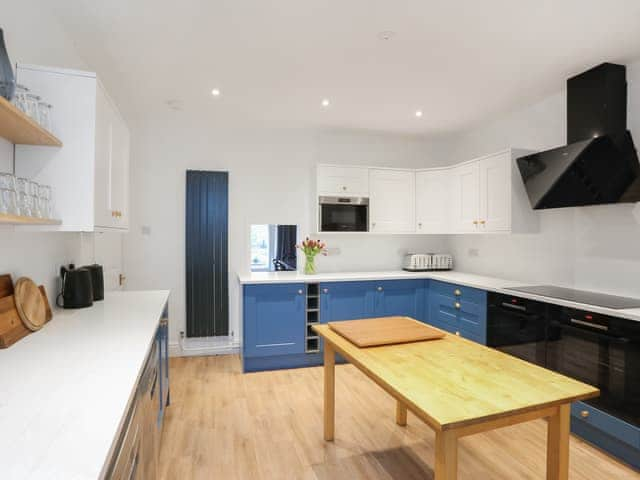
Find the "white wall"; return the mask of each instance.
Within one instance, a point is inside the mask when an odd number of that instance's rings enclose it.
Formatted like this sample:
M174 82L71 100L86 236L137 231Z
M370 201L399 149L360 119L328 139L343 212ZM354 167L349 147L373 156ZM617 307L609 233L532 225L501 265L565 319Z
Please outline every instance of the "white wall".
M131 232L125 240L125 259L129 289L168 288L172 290L170 305L171 342L176 342L180 331L185 331L185 173L187 169L219 170L230 171L229 244L230 327L238 337L240 297L237 274L249 270L249 229L251 224L269 223L298 224L303 235L308 234L312 227L314 179L314 165L318 163L340 163L418 168L429 164L424 158L425 142L411 138L355 132L318 132L303 130L272 130L267 128L225 129L211 127L181 112L146 121L133 135L132 196ZM402 253L408 250L441 250L445 237L392 236L350 237L323 235L330 247L340 249L340 255L317 258L318 268L323 271L392 269L399 268ZM150 235L142 235L141 226L150 226Z
M86 233L82 239L80 234L66 233L45 233L27 229L19 229L9 226L0 226L0 273L10 273L15 281L19 276L28 276L46 287L52 303L58 290L57 277L58 266L64 263L74 262L81 264L92 262L96 259L106 259L112 264L120 260L110 253L114 251L113 242L121 243L120 236L93 246L93 235ZM52 15L47 10L47 6L36 0L21 0L3 6L0 26L4 31L5 40L10 57L13 63L19 62L80 69L88 69L87 65L77 53L72 40L68 37ZM13 145L0 138L0 172L13 172Z
M585 289L593 288L620 294L640 296L640 248L640 225L632 215L633 205L609 205L601 206L540 211L541 228L539 233L522 235L451 236L449 241L458 269L525 281L562 284ZM566 92L562 91L535 104L484 124L466 133L448 138L451 163L499 150L509 146L543 150L566 143ZM640 140L640 61L628 65L627 75L629 94L629 126L638 147Z

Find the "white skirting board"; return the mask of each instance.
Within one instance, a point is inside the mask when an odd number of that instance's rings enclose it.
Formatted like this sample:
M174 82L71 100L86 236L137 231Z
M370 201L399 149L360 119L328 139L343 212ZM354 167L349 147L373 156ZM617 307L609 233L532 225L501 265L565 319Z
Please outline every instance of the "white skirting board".
M171 342L169 345L169 355L174 357L185 356L201 356L216 355L237 354L240 350L239 342L233 337L228 337L210 337L184 338L177 342Z

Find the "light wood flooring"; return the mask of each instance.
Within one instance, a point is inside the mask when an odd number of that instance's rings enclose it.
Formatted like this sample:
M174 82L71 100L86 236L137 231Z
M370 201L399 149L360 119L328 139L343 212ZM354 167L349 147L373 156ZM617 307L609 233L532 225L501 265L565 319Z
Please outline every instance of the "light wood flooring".
M409 412L407 428L395 424L395 401L350 364L336 366L336 442L323 442L322 389L322 367L242 374L239 356L171 358L171 403L165 419L160 458L160 478L164 480L215 479L266 479L352 480L363 479L408 480L433 478L434 433ZM545 479L546 455L546 423L541 420L463 438L459 444L459 479L490 480ZM572 435L570 450L570 480L640 480L640 474Z

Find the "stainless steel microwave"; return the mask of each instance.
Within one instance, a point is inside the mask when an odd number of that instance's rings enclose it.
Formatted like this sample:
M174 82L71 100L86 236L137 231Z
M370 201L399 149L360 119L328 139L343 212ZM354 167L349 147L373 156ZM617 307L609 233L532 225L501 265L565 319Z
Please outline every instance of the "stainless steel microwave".
M345 197L321 196L319 199L319 226L321 232L367 232L369 229L369 199L365 197Z

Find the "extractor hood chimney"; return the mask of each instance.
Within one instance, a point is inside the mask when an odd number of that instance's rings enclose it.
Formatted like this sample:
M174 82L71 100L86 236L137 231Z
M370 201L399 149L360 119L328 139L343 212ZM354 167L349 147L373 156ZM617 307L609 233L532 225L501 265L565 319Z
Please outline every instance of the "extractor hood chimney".
M605 63L567 80L567 146L553 149L519 158L517 163L533 209L542 209L640 201L640 166L631 135L627 128L627 99L626 66Z

